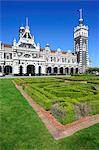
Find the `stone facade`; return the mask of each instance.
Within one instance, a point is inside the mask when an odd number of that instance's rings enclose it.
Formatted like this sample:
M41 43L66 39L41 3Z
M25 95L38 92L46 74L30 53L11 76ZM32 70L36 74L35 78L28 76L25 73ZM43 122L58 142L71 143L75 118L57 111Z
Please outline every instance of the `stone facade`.
M46 44L45 48L41 48L39 43L37 44L35 43L34 36L31 35L29 26L28 25L28 19L26 22L26 27L20 27L19 34L19 39L18 43L14 38L12 45L4 44L0 43L0 72L1 72L6 75L10 74L15 75L40 75L63 74L67 74L84 73L86 70L88 66L88 27L84 26L81 17L80 20L79 24L74 30L74 51L72 52L69 51L67 52L62 51L59 47L57 50L52 51L50 48L49 44Z

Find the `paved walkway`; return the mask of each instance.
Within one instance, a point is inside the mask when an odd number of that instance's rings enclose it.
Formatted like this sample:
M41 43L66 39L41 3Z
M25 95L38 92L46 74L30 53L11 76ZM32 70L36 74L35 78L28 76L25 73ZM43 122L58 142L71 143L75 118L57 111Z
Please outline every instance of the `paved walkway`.
M66 125L63 125L56 120L49 112L45 110L39 105L35 102L33 100L22 88L21 86L15 85L16 87L28 102L31 106L36 112L39 116L49 131L56 140L66 137L67 137L82 129L86 128L93 125L97 123L99 123L99 114L91 116L88 116L74 122Z
M45 75L37 76L39 75L33 76L18 76L10 75L6 75L1 77L0 75L0 79L5 78L41 78L54 77L70 77L72 75Z

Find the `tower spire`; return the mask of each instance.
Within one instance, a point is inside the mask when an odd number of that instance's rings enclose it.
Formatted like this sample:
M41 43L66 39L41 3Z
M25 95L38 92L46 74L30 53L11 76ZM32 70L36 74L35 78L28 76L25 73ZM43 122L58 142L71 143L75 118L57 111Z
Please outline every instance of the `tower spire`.
M28 27L28 17L26 17L26 27Z
M80 24L83 24L83 15L82 8L76 11L79 11L80 16L79 21Z

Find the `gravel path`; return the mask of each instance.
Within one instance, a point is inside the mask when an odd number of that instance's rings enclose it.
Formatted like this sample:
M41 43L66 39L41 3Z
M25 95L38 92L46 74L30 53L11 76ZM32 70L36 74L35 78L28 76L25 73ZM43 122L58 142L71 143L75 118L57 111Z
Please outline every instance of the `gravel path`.
M88 116L74 122L66 125L63 125L56 120L49 112L45 110L39 105L34 101L33 100L22 88L22 87L17 85L14 83L16 87L20 92L23 96L28 102L31 106L36 112L39 116L45 125L46 127L55 139L57 140L62 138L67 137L82 129L87 128L90 126L95 125L93 124L99 123L99 114L91 116Z

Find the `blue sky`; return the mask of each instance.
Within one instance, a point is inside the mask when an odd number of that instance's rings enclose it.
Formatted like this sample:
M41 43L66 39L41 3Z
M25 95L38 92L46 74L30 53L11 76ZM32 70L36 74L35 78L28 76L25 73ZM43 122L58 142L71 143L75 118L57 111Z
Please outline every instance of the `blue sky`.
M92 62L93 66L97 67L98 66L99 68L99 1L91 0L78 1L72 0L68 1L64 0L53 0L55 1L50 0L46 1L38 0L35 1L31 0L25 1L27 0L20 0L22 1L16 0L3 0L5 1L1 1L0 14L0 39L3 43L12 44L12 41L14 37L18 40L19 32L19 27L23 24L25 27L25 18L28 17L29 19L29 24L31 32L34 36L36 42L40 42L41 46L42 47L43 47L48 43L49 43L52 50L56 50L59 46L63 51L69 50L73 50L73 31L74 27L78 25L79 17L77 10L81 8L83 9L83 16L85 25L89 25L89 55Z

